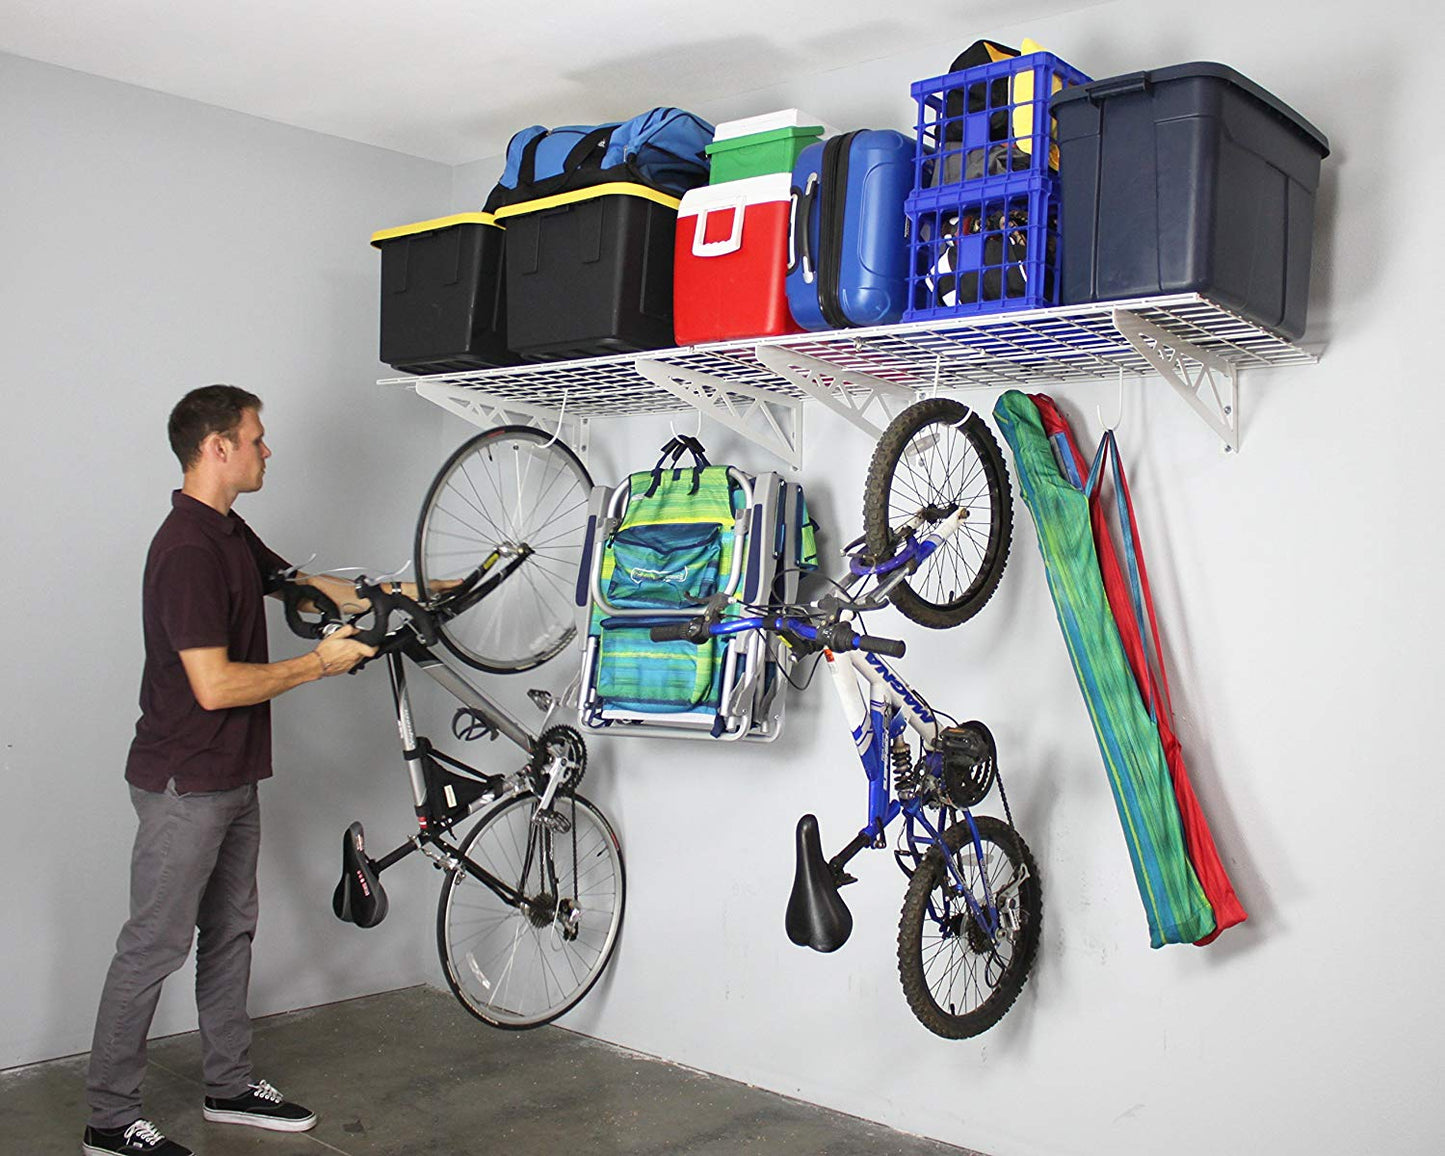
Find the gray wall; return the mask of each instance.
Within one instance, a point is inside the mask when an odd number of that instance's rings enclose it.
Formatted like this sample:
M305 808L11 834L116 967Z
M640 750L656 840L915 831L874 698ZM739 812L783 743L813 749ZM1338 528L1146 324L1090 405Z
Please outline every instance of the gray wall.
M144 553L180 475L164 439L167 411L184 390L214 381L231 381L261 394L273 457L265 489L236 506L271 545L292 560L390 570L408 556L416 506L447 435L458 441L465 427L408 394L376 386L377 255L367 242L374 229L432 216L450 195L449 168L8 56L0 56L0 329L7 389L0 444L10 655L0 668L4 800L0 818L0 1066L87 1049L96 997L127 902L126 866L135 822L120 773L135 718L141 652L139 594ZM264 786L263 906L250 1007L257 1014L417 983L436 967L428 947L432 875L417 864L396 871L397 917L370 934L338 924L328 910L345 823L363 817L377 841L404 835L410 811L383 672L302 687L275 704L277 776ZM165 1034L195 1025L189 979L180 974L169 984L155 1030ZM300 652L278 615L272 618L272 655Z
M1019 28L979 26L979 35L1035 38L1096 76L1205 58L1229 63L1294 105L1332 138L1319 205L1309 343L1324 347L1319 365L1243 375L1243 452L1231 458L1159 382L1128 388L1120 437L1133 476L1190 769L1251 920L1210 947L1152 950L1113 805L1047 594L1029 517L1020 505L1013 556L995 603L963 629L930 634L881 613L869 625L909 638L908 676L942 708L987 720L998 735L1016 817L1041 862L1047 919L1037 972L1014 1012L977 1042L942 1042L911 1020L898 987L892 948L903 882L884 854L859 863L853 941L833 957L793 950L782 934L795 817L813 809L832 847L862 819L862 782L824 682L794 701L787 734L772 748L596 740L587 789L615 817L629 859L630 907L614 966L567 1027L907 1129L1000 1154L1433 1151L1439 1146L1442 1006L1432 975L1443 942L1430 888L1444 790L1429 720L1442 682L1438 538L1430 512L1442 420L1429 283L1443 256L1426 195L1445 174L1428 140L1434 60L1406 5L1222 1L1204 7L1122 0ZM277 455L269 487L243 510L280 549L349 561L400 558L427 464L402 461L382 428L437 446L462 436L419 403L374 389L371 255L360 242L373 227L478 204L500 168L494 160L446 171L19 62L5 61L3 121L20 210L5 214L6 303L12 422L6 424L7 532L23 598L61 603L55 615L13 614L30 666L7 669L5 747L3 1063L80 1048L118 916L130 822L117 772L133 715L139 561L172 479L158 436L166 405L185 384L229 376L266 392ZM302 691L279 706L281 775L271 788L257 1011L436 975L424 948L430 874L399 868L397 914L374 935L338 927L325 909L340 826L354 814L398 834L403 816L384 721L358 717L363 700L384 711L385 690L375 676ZM697 110L718 120L798 103L841 127L909 123L908 82L945 67L953 44L830 75L799 61L798 80ZM857 531L866 437L810 407L804 479L834 547ZM597 423L593 473L613 481L667 434L666 421ZM1056 390L1087 442L1115 403L1112 384ZM232 198L214 170L255 154L248 180L303 192ZM765 468L763 453L705 426L714 457ZM168 1003L170 1030L187 1025L183 990ZM387 513L369 532L355 515L371 500ZM323 501L302 502L301 481L325 488ZM272 271L295 253L293 281Z

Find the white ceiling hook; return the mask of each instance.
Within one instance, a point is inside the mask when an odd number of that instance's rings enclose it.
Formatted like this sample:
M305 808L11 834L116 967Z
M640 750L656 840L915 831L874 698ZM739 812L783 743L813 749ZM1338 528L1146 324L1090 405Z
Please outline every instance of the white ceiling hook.
M555 431L551 438L542 448L550 448L553 444L557 442L562 431L568 397L568 391L564 389L560 408L555 418L556 424Z
M703 414L701 408L696 408L695 411L697 419L697 427L693 436L696 439L700 440L702 418ZM679 436L672 418L669 422L670 429L674 437Z
M1115 420L1111 423L1105 423L1100 408L1096 404L1096 415L1102 427L1107 431L1114 431L1122 424L1123 414L1123 394L1124 370L1120 368L1118 374L1118 401Z

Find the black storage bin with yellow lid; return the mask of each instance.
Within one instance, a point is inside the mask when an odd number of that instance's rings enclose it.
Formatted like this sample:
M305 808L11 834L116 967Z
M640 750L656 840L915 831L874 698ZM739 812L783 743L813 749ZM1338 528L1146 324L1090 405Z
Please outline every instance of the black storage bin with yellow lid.
M506 232L506 274L509 318L508 343L511 350L529 360L550 360L630 352L673 345L673 256L678 198L643 185L613 182L499 208L496 215Z
M1060 154L1063 304L1183 292L1197 292L1292 340L1303 334L1308 295L1315 196L1322 160L1330 152L1324 135L1270 93L1231 69L1217 63L1194 63L1100 80L1065 89L1052 97Z
M422 375L465 371L517 363L506 344L506 312L503 271L504 231L491 213L464 213L379 231L370 240L381 251L380 360L402 372Z

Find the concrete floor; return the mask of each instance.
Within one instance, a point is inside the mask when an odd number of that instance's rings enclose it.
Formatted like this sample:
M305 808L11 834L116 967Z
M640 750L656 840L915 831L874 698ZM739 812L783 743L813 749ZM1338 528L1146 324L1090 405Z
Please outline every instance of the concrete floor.
M472 1020L449 995L428 987L418 987L257 1020L252 1053L257 1073L321 1114L319 1126L308 1134L288 1135L203 1122L198 1036L195 1032L152 1041L145 1089L147 1118L202 1156L439 1156L596 1154L734 1156L739 1153L850 1156L975 1156L965 1150L926 1140L735 1082L651 1059L554 1027L524 1032L501 1032ZM28 1156L75 1155L86 1119L83 1055L0 1073L0 1151Z

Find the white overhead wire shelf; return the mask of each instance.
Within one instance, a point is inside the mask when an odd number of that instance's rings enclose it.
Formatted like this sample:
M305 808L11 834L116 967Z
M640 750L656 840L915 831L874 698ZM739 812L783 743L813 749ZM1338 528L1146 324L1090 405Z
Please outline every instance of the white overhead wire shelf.
M587 422L593 418L672 412L694 407L757 441L795 467L801 466L800 402L815 397L871 433L879 430L864 413L875 401L888 413L922 391L1012 387L1038 390L1072 382L1154 375L1168 381L1232 451L1238 447L1237 373L1245 369L1316 362L1318 356L1198 295L1182 294L859 329L826 331L433 376L383 379L379 384L404 386L482 425L512 412L542 424L576 423L585 450Z

